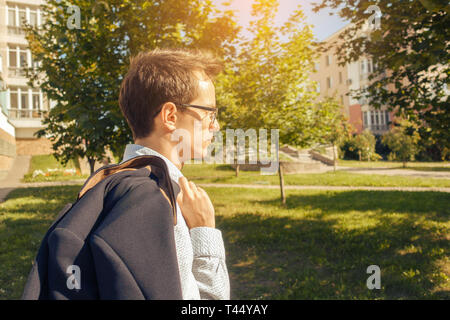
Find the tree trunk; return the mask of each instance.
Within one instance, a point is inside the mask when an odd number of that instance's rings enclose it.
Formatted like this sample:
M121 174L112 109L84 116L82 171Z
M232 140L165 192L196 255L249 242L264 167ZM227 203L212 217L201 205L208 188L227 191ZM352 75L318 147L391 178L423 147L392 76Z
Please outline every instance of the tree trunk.
M406 168L407 166L407 162L405 161L403 161L403 168Z
M78 175L79 173L81 176L81 170L80 159L78 156L72 159L74 166L76 170L76 174Z
M332 144L333 152L333 160L334 172L336 172L336 161L337 163L336 158L336 153L335 146L336 145Z
M95 158L89 158L88 156L88 161L90 168L90 174L91 176L94 172L95 160Z
M280 182L281 200L283 205L287 204L286 203L286 199L284 191L284 181L283 177L282 166L280 162L278 163L279 167L278 170L280 181Z
M235 174L236 178L237 176L238 178L239 170L240 165L238 164L236 164Z

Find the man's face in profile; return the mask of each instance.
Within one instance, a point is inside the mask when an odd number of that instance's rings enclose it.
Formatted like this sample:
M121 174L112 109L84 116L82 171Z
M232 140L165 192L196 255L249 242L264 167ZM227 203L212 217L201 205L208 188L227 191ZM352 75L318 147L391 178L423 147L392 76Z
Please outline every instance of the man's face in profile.
M209 111L190 107L188 108L184 108L180 114L179 120L177 120L177 128L181 128L189 132L190 138L190 159L203 159L207 153L207 149L213 138L213 134L220 129L217 119L211 122L212 111ZM198 80L198 96L188 104L208 107L216 107L215 88L213 83L204 73L196 72L195 75ZM187 155L183 155L183 159L188 160L184 158ZM187 147L184 144L183 147Z

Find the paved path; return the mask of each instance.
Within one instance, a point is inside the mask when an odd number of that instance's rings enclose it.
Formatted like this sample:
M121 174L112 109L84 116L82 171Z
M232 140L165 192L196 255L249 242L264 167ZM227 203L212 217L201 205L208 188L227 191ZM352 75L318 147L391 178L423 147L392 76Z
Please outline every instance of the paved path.
M310 189L325 190L358 190L381 191L426 191L443 192L450 193L450 188L442 187L386 187L356 186L313 186L307 185L303 186L297 185L285 185L285 189L302 190ZM279 189L279 185L263 185L241 184L233 184L211 183L198 183L199 186L204 187L217 187L252 188Z
M11 191L17 186L15 185L21 184L20 180L22 179L24 175L28 172L31 158L31 156L27 155L22 155L16 157L11 168L8 173L4 179L0 181L0 202L2 202Z
M371 174L390 175L409 176L414 177L429 178L446 179L450 179L450 171L423 171L411 169L406 169L382 167L378 168L351 167L347 167L337 166L338 170L361 174Z

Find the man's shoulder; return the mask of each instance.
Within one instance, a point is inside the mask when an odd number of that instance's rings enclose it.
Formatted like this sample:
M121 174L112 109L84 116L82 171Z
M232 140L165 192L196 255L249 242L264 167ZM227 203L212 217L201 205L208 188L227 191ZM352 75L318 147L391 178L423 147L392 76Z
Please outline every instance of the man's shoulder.
M154 194L160 194L160 188L157 181L148 176L128 175L111 182L112 185L106 195L104 201L104 205L106 208L111 207L111 204L115 205L124 202L129 202L135 205L140 204L146 204L150 201L154 201Z

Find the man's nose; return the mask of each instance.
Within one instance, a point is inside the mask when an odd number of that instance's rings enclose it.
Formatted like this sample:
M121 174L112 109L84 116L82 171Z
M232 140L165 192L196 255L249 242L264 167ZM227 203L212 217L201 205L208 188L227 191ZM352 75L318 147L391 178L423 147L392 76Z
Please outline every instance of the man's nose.
M212 129L211 131L215 132L220 130L220 125L217 119L215 119L213 124L212 125Z

